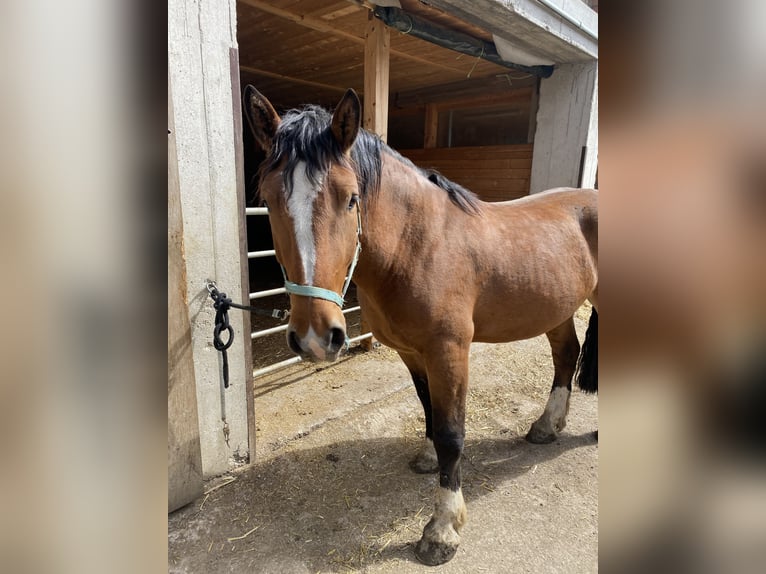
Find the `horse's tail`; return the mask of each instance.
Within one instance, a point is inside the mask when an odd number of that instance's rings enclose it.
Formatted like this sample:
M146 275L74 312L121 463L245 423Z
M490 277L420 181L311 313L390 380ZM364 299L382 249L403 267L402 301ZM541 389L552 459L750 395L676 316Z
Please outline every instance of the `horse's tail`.
M587 393L596 393L598 390L598 314L594 306L589 322L585 337L578 360L575 375L577 386L583 391Z

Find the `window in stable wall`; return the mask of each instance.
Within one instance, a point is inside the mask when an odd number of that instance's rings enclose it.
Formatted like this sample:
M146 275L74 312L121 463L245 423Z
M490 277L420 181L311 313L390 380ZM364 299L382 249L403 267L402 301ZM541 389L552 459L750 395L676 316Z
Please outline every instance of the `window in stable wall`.
M465 103L455 104L438 104L436 146L438 148L524 144L529 143L530 123L530 101L518 101L495 103L478 102L474 104ZM391 110L388 122L388 144L395 149L421 149L425 147L425 131L426 113L423 107Z
M438 112L437 147L442 148L520 144L528 143L530 108L529 101L487 105L478 104L471 106L442 109Z

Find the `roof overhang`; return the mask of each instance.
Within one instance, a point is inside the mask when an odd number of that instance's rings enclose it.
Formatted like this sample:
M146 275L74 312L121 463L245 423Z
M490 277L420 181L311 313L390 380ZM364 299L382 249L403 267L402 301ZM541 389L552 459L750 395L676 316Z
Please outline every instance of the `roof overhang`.
M588 61L598 58L598 14L583 2L578 0L422 0L427 4L452 14L492 33L499 54L506 59L529 65L546 65L552 63L567 63Z

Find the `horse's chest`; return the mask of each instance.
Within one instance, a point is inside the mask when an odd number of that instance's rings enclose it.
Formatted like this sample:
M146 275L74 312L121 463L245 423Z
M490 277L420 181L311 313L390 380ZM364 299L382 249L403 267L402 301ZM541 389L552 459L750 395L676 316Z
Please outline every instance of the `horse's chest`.
M383 300L376 299L365 295L360 289L359 298L363 310L364 320L377 339L385 345L398 351L407 352L415 351L419 347L418 340L423 338L412 331L414 326L419 323L418 318L415 313L407 312L407 307L404 301L394 298Z

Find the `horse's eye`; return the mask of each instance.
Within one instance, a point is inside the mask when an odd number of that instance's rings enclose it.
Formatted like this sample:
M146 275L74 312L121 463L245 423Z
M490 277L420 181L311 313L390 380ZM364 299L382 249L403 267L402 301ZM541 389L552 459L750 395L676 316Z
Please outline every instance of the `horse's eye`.
M348 209L349 211L353 209L358 203L359 199L359 197L357 194L353 194L349 202Z
M260 206L265 208L268 209L268 205L266 201L264 200L262 200L260 204Z

